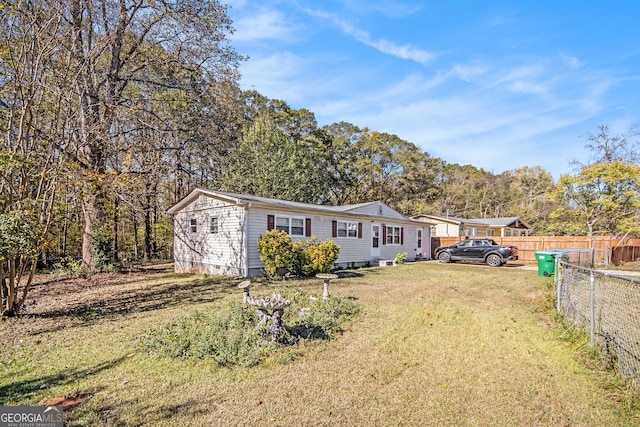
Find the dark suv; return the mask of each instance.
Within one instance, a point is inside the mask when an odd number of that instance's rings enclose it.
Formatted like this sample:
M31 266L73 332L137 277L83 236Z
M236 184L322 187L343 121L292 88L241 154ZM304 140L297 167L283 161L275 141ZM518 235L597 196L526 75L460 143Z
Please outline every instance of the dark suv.
M477 261L484 262L492 267L497 267L502 265L509 261L518 260L518 250L516 246L506 245L507 246L499 245L491 239L467 239L459 242L455 245L436 248L435 255L440 262L445 263L456 261Z

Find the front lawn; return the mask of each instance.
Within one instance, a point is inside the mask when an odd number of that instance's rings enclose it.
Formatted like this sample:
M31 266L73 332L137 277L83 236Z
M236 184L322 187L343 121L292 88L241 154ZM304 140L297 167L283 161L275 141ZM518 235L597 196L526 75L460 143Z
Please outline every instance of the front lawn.
M330 294L352 301L360 308L357 317L332 339L298 339L288 351L265 357L258 366L221 366L210 358L172 357L148 351L143 341L151 329L192 318L197 313L210 313L242 299L242 291L231 280L176 274L166 270L104 275L37 286L28 309L30 316L0 322L0 405L35 405L57 397L77 398L82 403L65 415L70 425L269 425L292 426L410 425L639 425L640 417L633 403L615 388L612 374L588 367L578 355L576 344L563 338L546 308L549 279L538 277L536 271L469 265L446 265L424 262L397 266L344 271L330 285ZM299 287L321 298L323 285L319 279L253 284L251 293L268 295L278 289Z

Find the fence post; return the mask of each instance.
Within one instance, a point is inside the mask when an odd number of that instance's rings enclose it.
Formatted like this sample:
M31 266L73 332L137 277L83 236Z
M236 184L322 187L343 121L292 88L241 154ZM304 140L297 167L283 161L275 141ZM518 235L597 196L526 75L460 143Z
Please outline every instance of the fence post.
M562 281L561 277L562 273L559 260L559 257L556 257L555 260L556 265L555 268L556 273L554 278L556 286L557 292L557 312L560 313L561 307L561 287Z
M595 318L595 304L594 289L594 285L595 279L593 269L590 272L590 343L592 347L594 344Z

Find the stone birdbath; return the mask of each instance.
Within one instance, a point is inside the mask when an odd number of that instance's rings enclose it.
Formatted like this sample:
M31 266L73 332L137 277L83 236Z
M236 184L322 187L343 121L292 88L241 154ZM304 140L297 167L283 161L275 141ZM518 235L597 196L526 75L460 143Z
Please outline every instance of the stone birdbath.
M251 281L247 280L245 280L238 284L238 288L244 289L243 290L243 303L246 304L248 299L250 296L250 289Z
M323 299L328 299L329 297L329 290L328 292L330 280L338 278L338 274L326 273L318 273L315 277L323 280L323 288L324 286L323 295Z
M260 328L267 324L271 320L271 324L266 331L273 341L278 341L285 331L285 327L282 318L285 308L291 304L290 300L286 300L279 294L275 294L271 297L255 296L250 296L250 281L244 281L237 286L244 290L243 303L257 307L256 313L259 319L256 328Z

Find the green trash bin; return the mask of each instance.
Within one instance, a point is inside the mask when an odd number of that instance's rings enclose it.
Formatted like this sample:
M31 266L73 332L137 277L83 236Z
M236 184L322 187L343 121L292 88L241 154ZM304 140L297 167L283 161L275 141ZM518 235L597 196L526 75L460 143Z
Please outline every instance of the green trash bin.
M538 275L540 276L549 277L555 273L555 261L557 256L566 256L567 255L566 251L556 250L549 250L545 251L536 251L536 259L538 263Z

